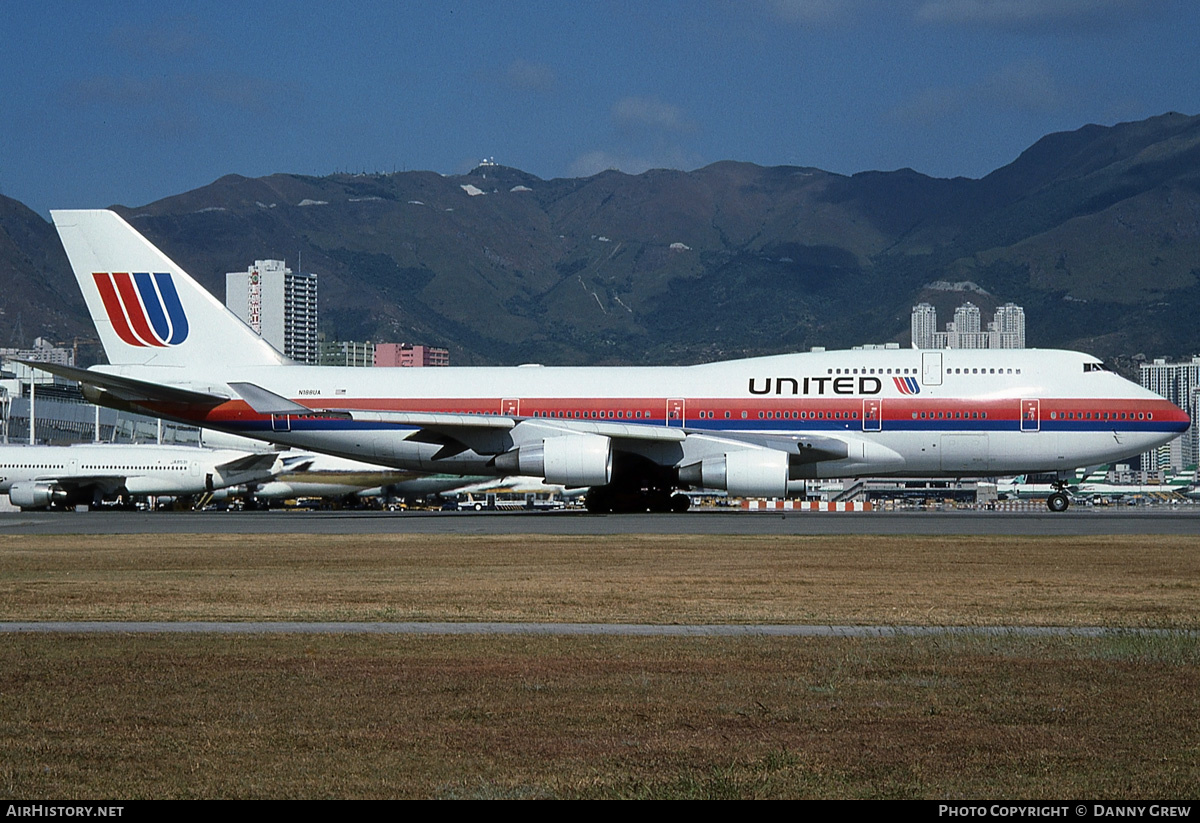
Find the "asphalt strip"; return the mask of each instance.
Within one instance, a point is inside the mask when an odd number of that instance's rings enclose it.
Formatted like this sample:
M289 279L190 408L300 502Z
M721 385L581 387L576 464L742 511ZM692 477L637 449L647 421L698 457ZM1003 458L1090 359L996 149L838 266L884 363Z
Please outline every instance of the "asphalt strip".
M29 622L0 622L0 633L110 634L131 633L228 634L381 634L436 635L648 636L727 637L877 637L974 635L1024 637L1082 637L1163 636L1193 638L1200 636L1200 631L1150 628L990 626L774 625L706 624L691 625L607 623L495 622L249 622L33 621Z

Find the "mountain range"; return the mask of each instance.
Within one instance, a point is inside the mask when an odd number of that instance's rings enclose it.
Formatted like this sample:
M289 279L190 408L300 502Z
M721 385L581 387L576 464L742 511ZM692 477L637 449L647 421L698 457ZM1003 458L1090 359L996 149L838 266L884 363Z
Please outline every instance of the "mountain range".
M257 259L285 259L291 268L319 273L321 327L333 339L411 342L448 347L455 364L521 363L677 364L748 355L887 342L908 345L910 307L923 300L937 305L941 324L967 299L989 312L1009 300L1025 307L1028 346L1075 348L1113 359L1140 354L1182 356L1200 347L1200 117L1171 113L1147 120L1046 135L1007 165L980 179L937 179L906 169L841 176L815 168L719 162L691 172L654 170L634 176L611 170L588 178L544 180L516 169L486 163L464 175L413 172L315 177L281 173L254 179L229 174L204 187L138 207L112 207L222 299L225 272L245 270ZM16 201L0 196L0 345L26 345L38 334L60 342L95 336L52 225Z

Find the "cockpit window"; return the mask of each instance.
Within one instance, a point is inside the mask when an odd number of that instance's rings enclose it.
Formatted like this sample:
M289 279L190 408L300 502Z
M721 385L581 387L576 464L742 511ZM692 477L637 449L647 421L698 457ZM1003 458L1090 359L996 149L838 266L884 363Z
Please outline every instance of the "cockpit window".
M1083 363L1083 369L1085 373L1099 371L1113 371L1101 362Z

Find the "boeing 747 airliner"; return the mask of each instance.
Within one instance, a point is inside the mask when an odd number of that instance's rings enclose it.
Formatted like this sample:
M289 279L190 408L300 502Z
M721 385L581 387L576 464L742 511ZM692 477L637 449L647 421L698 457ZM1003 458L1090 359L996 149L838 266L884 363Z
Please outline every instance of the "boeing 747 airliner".
M742 496L784 496L791 483L809 478L873 476L976 476L1063 471L1127 458L1169 441L1188 428L1188 416L1170 402L1117 376L1090 354L1050 350L936 350L835 351L772 356L684 367L546 367L375 369L300 366L289 362L112 211L55 211L53 217L111 364L86 370L55 366L46 369L80 381L94 402L307 449L406 469L467 475L533 475L560 486L589 488L587 504L592 511L685 509L689 499L675 490L705 488ZM1065 510L1069 500L1061 490L1048 498L1051 510Z

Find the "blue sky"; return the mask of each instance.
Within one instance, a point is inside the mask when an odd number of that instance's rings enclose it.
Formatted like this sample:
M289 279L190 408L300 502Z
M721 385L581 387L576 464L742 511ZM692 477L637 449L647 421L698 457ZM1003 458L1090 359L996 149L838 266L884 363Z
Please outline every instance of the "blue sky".
M206 184L225 174L368 172L422 169L462 173L487 156L545 178L588 175L610 167L634 173L653 167L692 169L723 159L812 166L841 173L909 167L930 175L979 177L1006 163L1047 132L1140 119L1170 111L1200 114L1200 3L1184 0L718 0L618 2L227 2L4 0L0 5L0 191L46 215L47 209L139 205Z

